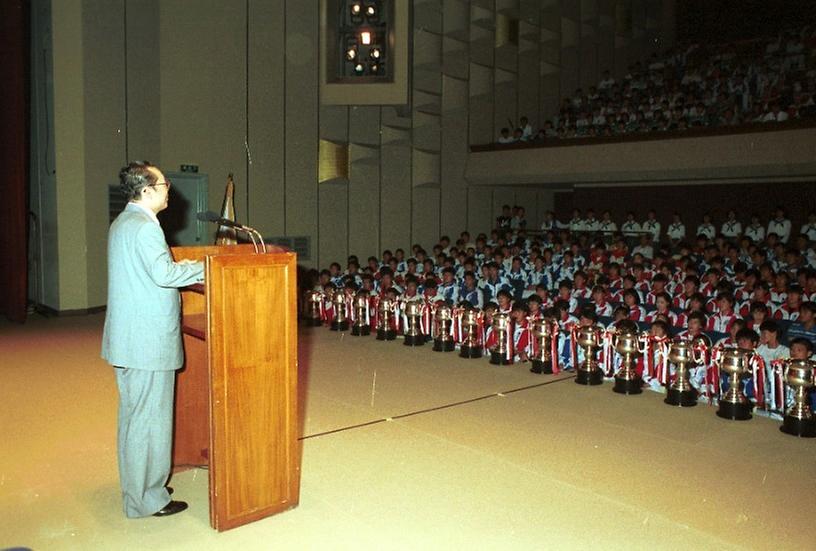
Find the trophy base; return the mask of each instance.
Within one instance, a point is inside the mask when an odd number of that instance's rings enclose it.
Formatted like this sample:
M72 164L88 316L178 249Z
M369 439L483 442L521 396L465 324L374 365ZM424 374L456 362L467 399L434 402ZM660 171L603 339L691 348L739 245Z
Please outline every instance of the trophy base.
M396 332L393 330L387 330L377 329L376 339L379 340L391 341L396 339Z
M781 432L791 435L803 438L811 438L816 437L816 422L812 419L803 419L786 415L783 420L783 425L779 427Z
M425 339L423 335L406 335L404 338L404 345L409 346L421 346L425 344Z
M600 385L603 383L603 374L600 370L586 371L582 370L578 370L576 374L575 383L583 385L593 385L591 386Z
M335 321L333 321L330 326L330 330L333 331L341 331L343 332L348 330L349 326L348 321L339 322Z
M318 319L308 318L305 323L307 327L318 327L322 325L322 320Z
M475 347L466 346L462 346L460 350L459 356L463 358L470 359L481 358L483 354L481 348Z
M493 351L492 350L490 359L490 363L494 365L511 365L514 360L507 358L506 354L501 353Z
M716 413L721 418L732 420L748 420L752 418L751 410L753 406L749 403L739 403L720 401L719 407Z
M615 377L615 381L613 391L620 394L628 395L641 394L642 392L642 381L640 378L630 379Z
M366 336L370 335L370 327L368 326L359 327L357 326L353 326L351 330L351 334L354 336Z
M694 388L683 391L676 390L678 389L669 388L667 392L667 396L664 400L665 404L681 407L692 407L697 405L697 401L698 393Z
M446 341L434 340L433 351L442 352L451 352L455 350L455 342L451 340Z
M552 362L550 361L532 360L532 368L529 370L533 373L540 374L553 374L552 366Z

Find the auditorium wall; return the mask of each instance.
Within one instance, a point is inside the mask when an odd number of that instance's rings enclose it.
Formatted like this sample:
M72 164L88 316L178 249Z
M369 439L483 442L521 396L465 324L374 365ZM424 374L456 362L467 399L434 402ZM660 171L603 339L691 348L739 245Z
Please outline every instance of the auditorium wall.
M311 240L311 256L303 264L320 267L353 253L363 256L417 242L430 247L441 233L488 231L501 204L525 204L532 223L553 204L554 184L536 186L470 185L465 177L469 144L491 142L500 127L526 113L536 126L541 113L552 114L561 95L595 82L606 67L621 75L628 63L672 42L673 0L417 0L413 1L410 101L406 106L321 105L318 82L319 2L296 0L59 0L34 0L35 6L52 3L53 48L44 48L53 59L53 139L54 170L41 174L31 188L42 195L43 233L40 302L58 311L77 310L103 305L106 299L107 192L119 168L129 159L148 159L169 171L193 163L210 178L210 208L219 209L228 173L235 175L237 217L269 236L308 236ZM347 180L318 183L318 142L322 139L349 145L350 170ZM499 32L518 20L517 38Z

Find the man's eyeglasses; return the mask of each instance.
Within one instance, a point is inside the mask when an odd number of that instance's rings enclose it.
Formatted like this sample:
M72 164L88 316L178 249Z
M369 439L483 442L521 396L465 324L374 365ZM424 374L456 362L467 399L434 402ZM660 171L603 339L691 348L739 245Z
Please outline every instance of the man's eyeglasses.
M172 183L169 179L164 182L158 182L150 185L149 187L166 186L167 186L168 190L168 192L172 185Z

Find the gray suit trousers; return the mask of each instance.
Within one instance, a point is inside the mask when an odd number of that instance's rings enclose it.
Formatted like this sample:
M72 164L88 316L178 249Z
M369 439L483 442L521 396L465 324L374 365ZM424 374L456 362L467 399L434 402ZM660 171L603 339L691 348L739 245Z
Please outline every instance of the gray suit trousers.
M173 410L175 371L152 371L140 369L116 368L115 372L120 396L118 423L118 457L120 480L125 515L132 518L149 516L166 506L171 500L165 486L170 474L173 426Z

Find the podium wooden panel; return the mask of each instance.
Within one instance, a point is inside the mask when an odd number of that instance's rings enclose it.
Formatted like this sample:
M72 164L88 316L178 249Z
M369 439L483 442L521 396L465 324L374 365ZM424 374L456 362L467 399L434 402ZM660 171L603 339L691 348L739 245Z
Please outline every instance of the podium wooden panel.
M172 249L175 259L205 260L207 283L182 290L182 325L186 364L177 377L173 462L175 470L209 464L210 522L220 532L296 506L298 502L300 481L300 453L297 437L297 371L296 254L277 250L257 255L249 245L181 247Z

